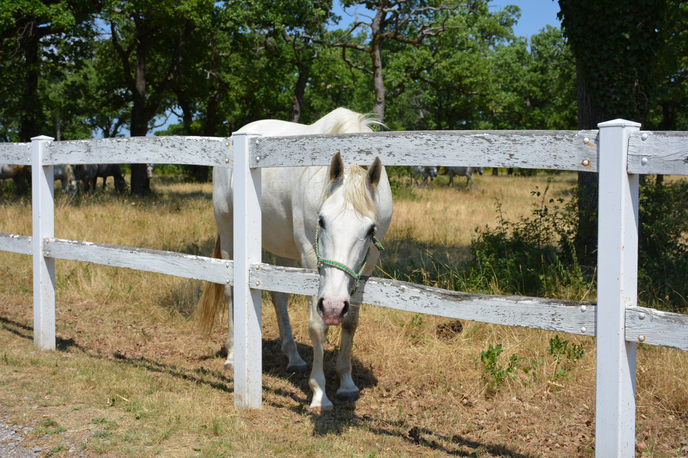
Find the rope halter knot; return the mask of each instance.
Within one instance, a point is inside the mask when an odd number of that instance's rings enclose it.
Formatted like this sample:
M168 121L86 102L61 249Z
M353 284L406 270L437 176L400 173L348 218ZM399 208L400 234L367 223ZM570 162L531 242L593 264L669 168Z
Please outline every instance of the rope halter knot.
M359 287L360 279L365 268L370 251L370 247L369 246L362 264L358 272L356 272L347 266L339 262L327 259L321 257L319 251L319 241L321 226L319 222L316 231L315 244L316 260L317 258L318 269L323 265L334 267L346 273L356 281L353 289L350 293L350 297L354 295ZM371 241L378 251L382 252L384 249L380 241L373 235L371 235Z

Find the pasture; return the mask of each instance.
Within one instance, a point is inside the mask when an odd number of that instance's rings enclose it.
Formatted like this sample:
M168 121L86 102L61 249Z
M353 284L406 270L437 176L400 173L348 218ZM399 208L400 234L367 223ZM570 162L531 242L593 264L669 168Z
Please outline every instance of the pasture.
M193 311L203 285L199 282L155 274L63 260L56 261L56 311L58 352L33 351L31 258L0 251L0 406L17 425L32 427L24 446L39 446L49 456L299 456L408 456L547 457L594 456L595 343L593 338L479 323L461 322L364 305L354 344L353 375L362 395L356 405L337 402L334 395L338 385L334 364L341 329L332 327L326 344L325 370L328 394L335 404L335 413L321 416L309 412L308 374L289 374L279 348L277 322L267 294L263 294L263 410L239 411L234 408L231 375L222 370L225 328L218 324L208 339L198 334ZM469 191L462 183L447 188L445 176L426 189L405 185L396 196L392 222L376 276L423 269L429 259L466 260L474 228L496 224L495 201L500 201L506 219L529 215L535 202L530 191L547 188L547 174L525 177L491 176L486 172ZM55 236L60 238L209 255L215 240L210 184L188 184L164 177L152 180L153 195L143 199L114 193L112 187L93 196L55 196ZM688 356L680 350L638 345L637 455L657 457L688 456L688 370ZM31 235L30 200L1 192L0 232ZM310 365L307 306L304 297L291 297L289 308L300 354ZM566 198L575 178L574 172L551 177L550 196Z

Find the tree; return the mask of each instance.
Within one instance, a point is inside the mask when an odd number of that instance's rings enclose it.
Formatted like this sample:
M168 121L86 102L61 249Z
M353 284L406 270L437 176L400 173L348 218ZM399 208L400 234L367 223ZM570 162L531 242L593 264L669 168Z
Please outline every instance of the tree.
M641 2L619 2L612 0L559 0L560 11L558 15L576 61L577 74L578 130L596 129L599 122L616 118L623 118L644 122L649 112L656 83L656 60L662 49L661 32L665 22L666 0L645 0ZM596 173L578 172L579 194L579 226L575 244L578 255L594 263L597 240L597 226L598 178Z
M206 20L214 4L208 0L190 0L179 2L168 0L152 3L146 0L122 1L110 0L105 4L103 17L111 32L109 43L112 53L118 62L118 69L124 77L125 88L131 98L131 107L130 130L131 136L145 136L148 132L151 121L169 106L170 90L182 71L182 51L197 25ZM131 192L138 194L148 194L150 190L145 164L131 164Z
M71 59L72 63L77 60L84 44L91 39L92 17L100 5L98 1L84 0L29 2L18 0L5 0L0 7L0 70L5 77L0 83L0 92L7 104L3 104L7 112L0 116L5 137L27 142L33 137L43 133L53 133L46 130L44 109L45 99L39 95L39 82L46 63L63 64ZM19 119L11 122L10 118L19 113ZM56 52L55 46L61 47L63 52ZM66 48L74 53L64 52Z
M479 121L477 114L494 91L492 60L495 48L513 38L513 27L519 15L518 7L509 6L501 10L490 12L487 2L473 2L470 11L453 11L446 23L448 29L440 35L427 38L422 46L414 47L404 46L396 52L386 54L386 82L391 89L388 95L390 113L401 120L405 128L418 129L464 129L475 128L474 123Z
M385 116L386 90L383 69L383 44L390 41L416 46L420 46L426 38L436 36L448 29L447 22L451 12L461 8L471 10L468 6L447 2L434 3L426 0L367 0L361 1L345 0L341 2L344 7L363 6L375 15L367 20L361 20L357 18L344 34L331 44L335 47L342 49L342 59L352 67L373 75L374 91L374 112L382 122ZM370 58L370 68L357 65L345 55L347 49L366 53ZM367 37L367 44L351 39L355 31L366 26L370 33Z

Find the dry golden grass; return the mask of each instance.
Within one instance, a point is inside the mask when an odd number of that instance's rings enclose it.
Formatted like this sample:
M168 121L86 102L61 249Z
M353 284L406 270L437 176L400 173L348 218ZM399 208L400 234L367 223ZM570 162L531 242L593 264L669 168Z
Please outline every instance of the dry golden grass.
M336 402L334 415L321 416L310 414L307 376L287 373L279 348L277 323L268 296L264 294L263 328L264 408L259 411L237 411L233 405L231 374L222 371L225 330L219 325L206 341L196 331L192 309L200 293L200 282L160 275L61 260L56 261L58 352L34 352L32 341L31 259L25 256L0 251L0 404L17 424L38 426L24 441L31 447L39 445L53 456L74 456L68 448L75 447L79 456L299 456L460 456L551 457L592 456L594 452L595 366L595 339L561 334L560 338L584 347L586 353L564 377L554 378L558 365L547 349L555 333L466 322L459 333L439 331L452 320L364 306L353 352L354 378L363 392L355 406ZM154 181L156 196L141 200L109 194L73 199L59 197L56 212L56 237L170 250L209 255L215 238L210 186ZM494 200L499 197L508 219L529 214L533 204L530 194L536 184L544 189L546 177L490 177L477 177L473 190L437 188L416 191L420 200L395 202L394 224L386 239L387 255L410 259L424 250L436 256L465 257L473 228L495 222ZM685 456L688 433L688 358L684 352L641 345L638 352L638 409L637 436L639 455L656 457ZM519 371L491 393L484 381L480 353L500 343L504 350L497 362L504 367L512 354L519 356ZM0 231L31 235L30 204L6 197L0 206ZM308 363L312 358L304 297L293 297L290 304L293 328L300 353ZM325 368L330 399L338 386L334 366L340 329L332 328L327 342ZM551 191L565 195L574 175L555 176ZM60 427L39 426L48 417Z

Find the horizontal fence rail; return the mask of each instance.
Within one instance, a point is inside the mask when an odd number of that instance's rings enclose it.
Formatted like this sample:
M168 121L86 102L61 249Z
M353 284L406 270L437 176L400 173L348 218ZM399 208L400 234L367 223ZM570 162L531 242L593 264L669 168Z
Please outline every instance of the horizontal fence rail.
M32 161L31 152L31 143L10 143L0 142L0 164L7 164L30 165Z
M667 347L688 351L688 316L681 314L660 311L648 308L638 307L627 307L625 315L625 339L629 342L635 342Z
M362 277L358 290L352 297L352 302L385 307L407 312L417 313L503 325L515 326L593 336L595 335L595 307L592 303L519 296L504 296L473 294L443 289L394 280L369 277ZM251 266L251 288L296 294L318 295L319 275L315 270L281 267L262 264Z
M44 245L46 257L88 262L104 265L158 273L217 283L230 283L233 275L233 261L198 256L166 251L67 240L52 238L47 238Z
M47 145L42 165L71 164L130 163L155 163L218 166L231 166L233 162L233 155L231 145L231 139L213 137L169 136L159 137L134 137L51 142Z
M329 165L331 158L336 152L340 152L345 164L368 165L378 155L385 166L424 165L502 167L582 171L597 171L597 131L584 131L419 131L273 137L262 137L250 139L250 167L315 166ZM294 151L300 152L295 157Z
M628 155L628 172L635 174L655 174L688 175L688 132L655 132L641 131L632 133L629 138Z
M32 247L32 237L14 234L0 233L0 251L5 251L28 255L32 255L33 252Z

